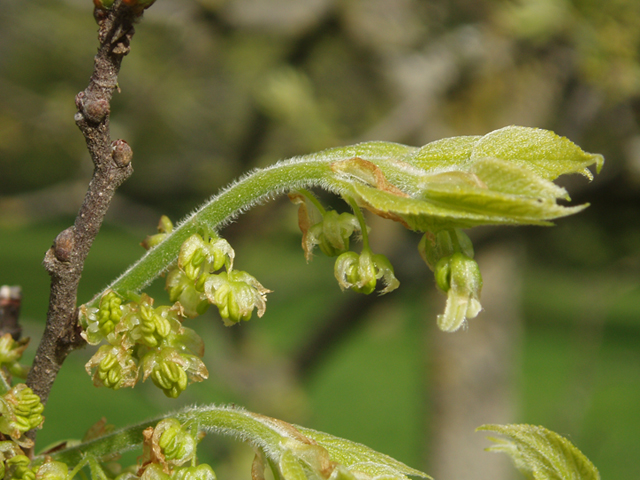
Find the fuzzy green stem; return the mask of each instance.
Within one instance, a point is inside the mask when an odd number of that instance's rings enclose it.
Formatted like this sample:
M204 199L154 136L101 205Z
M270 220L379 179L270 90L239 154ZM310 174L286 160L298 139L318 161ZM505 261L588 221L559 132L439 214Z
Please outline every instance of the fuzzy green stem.
M362 212L362 211L355 201L355 200L350 197L345 197L345 199L352 209L360 225L361 232L362 236L363 247L363 251L370 249L369 245L367 227L366 221Z
M213 198L179 225L174 230L162 243L148 251L142 258L111 284L108 288L122 294L140 291L176 260L181 245L202 226L214 230L219 229L239 214L257 204L290 190L319 185L334 191L340 190L332 178L331 163L337 158L319 159L315 156L299 158L288 162L281 162L269 168L255 171L231 186ZM91 299L90 306L96 306L107 289Z
M308 199L308 200L312 202L314 206L318 209L323 216L326 212L326 210L316 197L310 192L308 190L302 189L297 190Z

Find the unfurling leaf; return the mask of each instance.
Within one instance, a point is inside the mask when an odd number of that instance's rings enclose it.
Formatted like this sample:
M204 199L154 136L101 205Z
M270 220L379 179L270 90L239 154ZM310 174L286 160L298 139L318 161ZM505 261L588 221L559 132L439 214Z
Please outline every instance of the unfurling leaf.
M565 438L543 427L523 424L515 425L483 425L476 430L491 431L505 435L508 439L489 438L498 444L488 448L488 451L504 452L511 456L517 468L530 479L537 480L600 480L600 474L596 468L583 453Z

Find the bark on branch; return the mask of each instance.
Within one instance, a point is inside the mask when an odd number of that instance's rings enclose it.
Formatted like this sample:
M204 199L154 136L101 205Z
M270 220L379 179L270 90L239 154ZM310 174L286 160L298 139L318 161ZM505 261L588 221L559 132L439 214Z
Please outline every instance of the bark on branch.
M129 7L120 0L116 0L109 11L97 10L96 17L99 27L99 48L95 60L93 73L87 88L76 96L76 105L78 109L74 119L85 138L95 169L83 203L73 225L59 234L45 256L43 263L51 277L51 288L46 327L32 367L27 379L27 385L46 403L53 383L62 364L69 353L84 344L77 321L77 290L86 257L99 230L115 191L132 173L131 159L132 151L124 140L111 141L109 125L110 103L113 92L118 88L117 77L123 57L129 52L131 39L134 33L133 25L140 18L141 10Z

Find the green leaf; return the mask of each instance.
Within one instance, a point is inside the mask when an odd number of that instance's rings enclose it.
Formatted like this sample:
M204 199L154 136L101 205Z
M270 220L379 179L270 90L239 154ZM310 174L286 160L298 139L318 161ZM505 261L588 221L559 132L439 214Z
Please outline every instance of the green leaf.
M530 479L539 480L600 480L600 474L596 468L583 453L565 438L543 427L523 424L516 424L512 425L483 425L476 430L481 431L492 431L508 436L508 440L489 438L498 444L488 448L488 451L504 452L511 456L517 468Z
M550 131L528 127L510 126L492 132L484 136L474 145L471 157L472 161L485 158L495 158L510 161L519 165L529 168L545 179L552 180L563 174L580 173L591 179L593 175L585 168L595 163L598 174L602 168L604 161L602 156L585 152L565 137L561 137Z
M325 433L298 426L296 428L306 436L315 441L329 452L331 459L347 467L351 470L362 472L372 477L383 476L390 476L396 478L406 478L407 475L425 478L432 478L428 475L412 468L397 460L361 444Z

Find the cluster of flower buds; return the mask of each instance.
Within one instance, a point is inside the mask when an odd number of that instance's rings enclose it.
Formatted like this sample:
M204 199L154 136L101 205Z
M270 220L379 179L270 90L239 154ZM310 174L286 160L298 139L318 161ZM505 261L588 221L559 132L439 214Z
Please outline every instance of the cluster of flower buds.
M127 474L117 477L120 480L132 480L140 478L146 480L216 480L215 473L209 465L203 464L195 466L197 440L196 435L189 426L183 425L176 419L168 418L159 422L155 428L149 427L144 432L143 455L140 460L142 464L135 474ZM183 466L188 463L191 466Z
M255 308L259 317L263 316L266 306L266 294L271 292L262 286L255 278L246 272L233 269L235 253L227 241L214 234L208 232L201 234L194 234L184 242L179 252L177 265L167 273L166 288L172 301L179 302L184 309L185 315L192 318L203 313L212 304L216 306L226 326L250 319Z
M214 234L205 232L193 234L182 244L176 264L167 272L166 286L172 306L154 307L152 298L144 294L127 299L111 290L103 295L97 308L80 307L80 322L83 328L82 337L93 345L106 341L86 365L86 369L93 379L95 385L116 389L134 386L141 377L143 381L149 378L169 397L175 398L185 390L189 382L197 382L208 378L208 372L200 358L205 354L202 340L193 330L183 326L183 319L193 318L205 312L211 304L216 305L225 324L231 325L243 320L249 320L255 308L261 317L266 309L266 289L253 277L245 272L233 269L235 253L227 241ZM146 238L142 245L148 249L158 245L174 228L169 219L163 216L160 221L157 234Z
M108 343L100 347L86 365L87 372L92 375L95 385L115 389L134 386L141 375L144 381L150 376L154 383L168 396L174 398L180 395L190 381L202 381L208 377L208 372L200 358L204 353L203 342L196 332L182 325L184 314L179 303L169 306L154 307L152 298L145 294L141 295L138 300L126 302L113 291L108 291L102 298L98 308L81 307L81 321L84 328L83 337L91 344L97 344L106 339Z
M468 236L459 229L441 230L436 233L426 233L421 240L419 247L419 252L429 267L434 272L436 283L439 289L447 294L447 301L444 314L438 316L437 321L439 329L448 332L453 332L464 326L467 319L475 318L482 309L479 299L482 286L482 279L478 265L473 259L474 253L472 244Z
M313 249L317 245L323 253L330 257L338 257L335 264L334 273L339 284L342 289L351 289L359 293L369 294L375 291L378 279L386 286L380 291L381 295L396 289L399 285L392 266L388 259L382 254L374 254L368 244L368 229L360 212L358 216L348 213L339 214L334 210L326 210L312 194L302 189L301 193L289 194L290 201L299 205L298 219L300 228L303 234L302 244L308 262L311 258ZM363 240L362 252L358 254L349 250L350 238L356 232L361 232ZM322 219L314 222L312 212L319 213ZM310 210L306 204L312 203L315 208Z
M16 385L0 397L0 433L8 436L19 445L29 447L33 445L32 441L23 436L28 431L41 426L44 420L42 413L44 409L39 397L25 384L20 383Z
M30 459L20 451L20 453L11 456L0 464L0 478L9 478L13 480L31 480L35 479L50 480L65 480L69 477L68 473L69 471L68 466L64 463L47 458L42 464L33 466ZM8 452L2 451L0 456Z

